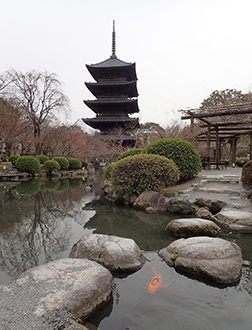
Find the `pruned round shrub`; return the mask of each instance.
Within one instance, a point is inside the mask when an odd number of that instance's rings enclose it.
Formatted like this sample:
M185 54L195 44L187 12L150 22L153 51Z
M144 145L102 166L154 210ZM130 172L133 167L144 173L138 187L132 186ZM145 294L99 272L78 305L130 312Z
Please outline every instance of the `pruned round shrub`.
M44 162L44 168L47 173L52 174L50 173L54 170L60 170L60 166L58 162L54 160L48 160Z
M248 160L250 161L247 161L245 165L244 165L242 169L241 182L243 187L248 190L252 191L252 160Z
M10 155L9 157L9 161L13 163L11 164L14 164L14 166L17 159L19 156L17 155Z
M112 163L108 165L107 165L104 171L104 178L107 180L109 180L111 176L112 170L115 164L116 163Z
M201 160L199 154L192 144L187 141L181 139L169 138L162 138L153 142L146 147L146 152L150 154L156 154L167 157L167 158L172 159L178 168L180 172L180 181L182 181L193 178L201 169Z
M74 170L81 169L82 166L82 162L78 159L70 157L67 158L69 162L69 170Z
M60 170L67 170L69 167L69 162L67 158L63 157L55 157L51 160L54 160L58 162L60 166Z
M117 161L113 166L111 176L112 183L119 197L138 195L146 190L151 190L158 191L165 187L173 185L179 180L179 171L173 161L158 155L153 155L141 154L139 155L130 156Z
M250 159L243 157L239 157L241 158L237 158L235 161L236 165L239 167L243 167L249 160Z
M143 148L133 148L131 149L130 149L120 154L117 158L117 160L119 160L129 156L132 156L137 154L141 154L145 152L145 149Z
M20 171L23 172L31 173L33 175L39 171L40 167L39 161L34 157L32 156L21 156L19 157L18 157L15 163L16 168Z
M45 161L49 160L49 158L47 156L43 155L37 155L36 157L40 164L44 164Z

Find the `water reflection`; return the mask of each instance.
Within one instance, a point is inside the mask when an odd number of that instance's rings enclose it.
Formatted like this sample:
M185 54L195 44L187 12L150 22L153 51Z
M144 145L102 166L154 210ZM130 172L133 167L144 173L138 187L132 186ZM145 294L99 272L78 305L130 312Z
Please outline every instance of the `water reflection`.
M95 215L86 223L85 228L95 228L94 233L117 235L115 236L126 237L134 239L141 249L147 251L159 250L169 244L173 239L164 229L171 218L166 214L148 214L145 212L135 210L131 208L116 205L100 199L91 203L86 205L86 210L96 210Z
M10 277L15 277L26 270L39 264L47 262L63 256L67 256L72 245L80 237L83 230L83 225L94 212L86 212L82 211L82 207L93 198L93 193L85 191L82 179L72 179L70 180L61 180L56 182L47 180L41 181L37 180L33 180L21 183L16 186L12 185L3 187L0 190L1 203L0 208L0 265L2 273L1 282L7 281Z

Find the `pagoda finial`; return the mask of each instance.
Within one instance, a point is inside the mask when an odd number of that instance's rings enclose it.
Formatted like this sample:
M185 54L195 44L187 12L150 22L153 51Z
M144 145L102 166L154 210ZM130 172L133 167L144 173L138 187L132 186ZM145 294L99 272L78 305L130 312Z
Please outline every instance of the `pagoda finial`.
M112 39L112 54L111 58L116 58L116 41L115 26L115 20L113 20L113 24Z

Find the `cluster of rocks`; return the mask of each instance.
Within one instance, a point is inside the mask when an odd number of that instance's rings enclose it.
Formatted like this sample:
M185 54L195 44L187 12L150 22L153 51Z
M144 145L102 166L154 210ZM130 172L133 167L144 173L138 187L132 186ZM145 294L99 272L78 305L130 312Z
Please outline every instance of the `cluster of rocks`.
M135 271L141 268L145 262L145 258L136 243L131 239L105 235L91 234L80 239L73 247L68 258L59 259L31 269L25 272L15 281L9 284L0 286L0 302L1 306L0 325L0 329L25 329L72 329L86 329L76 321L86 318L100 306L109 300L111 297L113 278L111 271L116 272L130 272Z

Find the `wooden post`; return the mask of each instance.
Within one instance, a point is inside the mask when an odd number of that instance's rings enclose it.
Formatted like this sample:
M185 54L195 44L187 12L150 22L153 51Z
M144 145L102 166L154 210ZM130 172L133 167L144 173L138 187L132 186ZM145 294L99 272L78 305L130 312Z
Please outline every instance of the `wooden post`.
M219 169L219 164L218 166L219 158L219 150L220 152L219 147L219 131L218 126L215 127L216 133L216 160L215 158L216 164L216 169Z
M191 131L192 141L193 145L195 145L194 130L194 117L191 113L190 117L191 127Z
M233 136L231 142L231 158L232 166L235 162L236 148L236 141L237 143L236 138L237 137Z
M219 154L218 152L219 157L219 161L221 161L222 156L222 152L221 145L222 140L220 137L219 142Z
M252 160L252 132L250 132L250 160Z
M208 123L207 132L207 151L208 163L208 167L210 171L211 168L211 162L210 145L211 141L210 140L211 127Z

